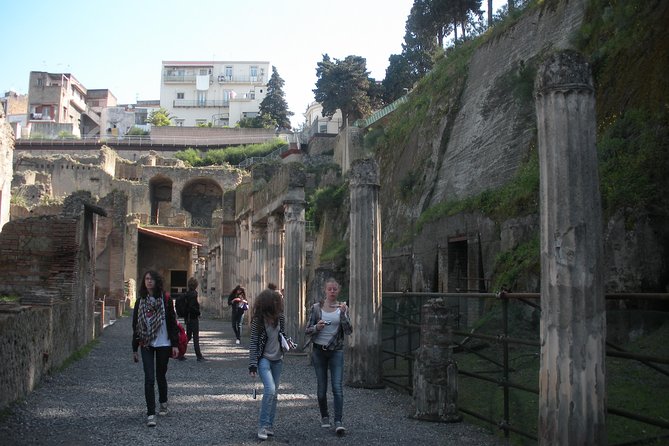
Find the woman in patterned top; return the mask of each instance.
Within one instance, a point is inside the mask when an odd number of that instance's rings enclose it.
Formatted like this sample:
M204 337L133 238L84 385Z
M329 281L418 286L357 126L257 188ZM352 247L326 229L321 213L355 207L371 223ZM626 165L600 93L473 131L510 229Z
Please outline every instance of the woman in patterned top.
M168 411L168 389L166 377L167 367L170 356L176 358L178 354L178 336L177 319L172 300L164 295L162 278L156 271L147 271L143 277L139 292L139 297L135 304L133 315L133 332L132 345L134 362L139 362L138 351L140 347L144 374L144 386L147 409L147 426L156 427L155 381L158 385L160 409L158 415L167 415Z

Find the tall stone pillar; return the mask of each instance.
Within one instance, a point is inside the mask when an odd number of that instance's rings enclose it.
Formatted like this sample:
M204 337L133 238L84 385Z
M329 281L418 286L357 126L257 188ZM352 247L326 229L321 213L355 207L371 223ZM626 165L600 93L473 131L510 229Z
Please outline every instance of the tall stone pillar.
M238 228L239 234L238 238L239 244L239 263L237 284L238 284L248 288L250 275L249 269L250 261L250 253L251 249L250 242L250 226L249 217L246 216L240 220ZM246 297L254 297L249 295Z
M305 250L305 203L302 199L292 201L284 201L284 217L285 233L284 256L285 261L284 276L284 287L286 326L286 333L298 341L298 345L303 345L304 337L304 328L306 320L306 312L305 303L306 299L305 270L306 259Z
M539 419L538 432L540 445L605 445L607 441L605 421L606 411L605 354L606 321L602 271L602 225L597 156L595 144L596 132L595 102L590 68L581 55L573 51L564 51L553 55L540 67L535 84L540 165L541 287L541 354Z
M279 289L284 288L283 282L283 268L284 264L283 259L283 222L280 215L276 214L271 214L267 219L267 265L266 276L267 282L276 284Z
M382 318L381 279L382 262L381 255L381 233L379 199L379 167L373 159L358 159L351 164L350 177L350 266L349 301L353 328L353 332L348 341L346 368L347 383L352 386L371 388L382 387L382 359L381 355L382 343L381 330Z
M266 235L266 226L257 224L252 227L251 236L252 249L251 260L251 273L248 292L253 296L257 296L260 292L266 288L267 284L265 280L266 248L265 233Z

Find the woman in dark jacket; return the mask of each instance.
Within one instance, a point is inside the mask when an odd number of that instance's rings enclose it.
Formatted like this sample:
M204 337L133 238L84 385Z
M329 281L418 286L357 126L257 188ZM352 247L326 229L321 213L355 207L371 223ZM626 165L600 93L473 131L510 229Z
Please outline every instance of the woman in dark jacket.
M138 299L135 303L133 314L133 332L132 345L134 362L138 362L138 350L141 346L141 352L144 374L144 386L147 409L147 426L156 427L155 381L158 385L160 409L158 415L168 415L168 389L166 377L168 363L170 356L177 357L178 353L178 336L177 319L172 300L164 294L162 277L156 271L147 271L143 276Z
M241 285L237 285L230 294L228 298L228 305L232 307L232 311L231 318L233 330L236 338L236 344L240 344L242 324L242 320L245 312L248 307L248 303L246 299L245 289Z

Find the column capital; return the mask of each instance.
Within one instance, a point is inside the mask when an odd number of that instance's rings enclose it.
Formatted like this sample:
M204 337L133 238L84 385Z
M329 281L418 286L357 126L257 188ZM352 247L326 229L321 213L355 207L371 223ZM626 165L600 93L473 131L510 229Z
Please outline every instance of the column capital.
M367 185L372 186L380 186L379 177L379 168L377 162L371 158L359 159L352 162L349 173L350 183L352 187Z
M594 92L592 76L590 67L582 54L573 50L564 50L553 54L548 57L539 68L535 82L535 91L538 96L554 91L571 91L579 90L583 91Z

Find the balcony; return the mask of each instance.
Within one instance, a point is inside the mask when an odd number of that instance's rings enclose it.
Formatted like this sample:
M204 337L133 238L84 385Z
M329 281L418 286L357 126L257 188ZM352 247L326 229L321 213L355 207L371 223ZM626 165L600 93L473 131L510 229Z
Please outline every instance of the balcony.
M258 84L262 85L264 82L264 76L235 75L234 76L224 75L218 75L217 78L219 84L228 83L243 83Z
M177 99L173 101L173 107L192 108L197 108L216 107L218 108L223 107L229 107L229 100L208 100L204 101L192 100Z
M195 83L196 79L196 74L171 74L167 73L163 75L163 83Z

